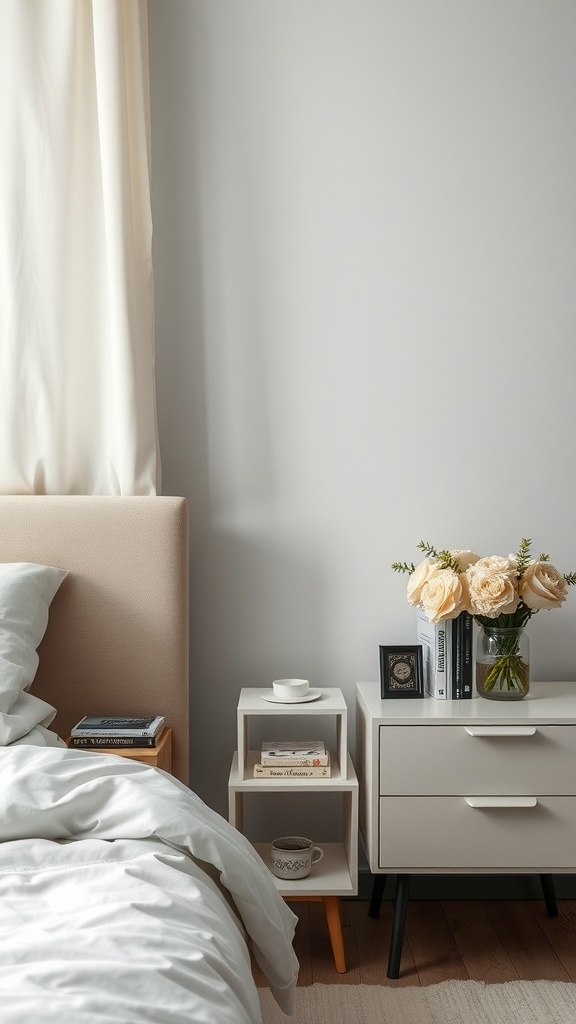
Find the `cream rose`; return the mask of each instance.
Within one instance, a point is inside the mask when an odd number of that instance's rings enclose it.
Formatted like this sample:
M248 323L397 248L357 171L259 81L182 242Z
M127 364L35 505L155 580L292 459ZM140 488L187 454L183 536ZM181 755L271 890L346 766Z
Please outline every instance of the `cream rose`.
M459 615L465 608L464 597L465 593L460 575L456 573L451 569L437 569L429 578L422 588L420 602L430 622L434 623L451 619Z
M568 585L563 576L548 562L537 561L529 564L525 570L519 583L519 591L521 599L527 607L535 611L543 609L551 610L560 607L565 600L567 595Z
M517 588L516 569L510 560L499 556L491 556L480 559L466 569L465 574L468 584L468 603L467 608L472 614L494 618L501 614L512 614L516 609L520 600Z
M455 549L450 551L450 555L455 559L458 564L460 572L463 572L469 565L477 562L480 558L480 556L470 550Z
M407 587L407 595L409 603L416 606L421 604L422 589L428 581L433 573L437 571L437 561L433 559L427 558L420 563L409 577Z

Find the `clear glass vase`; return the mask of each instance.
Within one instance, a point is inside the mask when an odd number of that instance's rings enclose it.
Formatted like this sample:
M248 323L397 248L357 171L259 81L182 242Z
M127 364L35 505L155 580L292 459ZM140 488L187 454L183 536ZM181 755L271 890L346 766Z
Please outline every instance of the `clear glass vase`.
M485 698L502 701L521 700L528 694L530 673L529 644L528 636L523 628L501 628L484 626L478 635L476 662L476 688L479 695Z

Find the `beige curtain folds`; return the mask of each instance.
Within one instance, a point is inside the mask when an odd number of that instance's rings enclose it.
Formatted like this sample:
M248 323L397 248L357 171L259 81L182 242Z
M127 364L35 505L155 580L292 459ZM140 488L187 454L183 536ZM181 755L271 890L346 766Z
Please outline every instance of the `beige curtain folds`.
M147 12L145 0L0 0L0 493L111 494L155 494L160 488L155 403Z

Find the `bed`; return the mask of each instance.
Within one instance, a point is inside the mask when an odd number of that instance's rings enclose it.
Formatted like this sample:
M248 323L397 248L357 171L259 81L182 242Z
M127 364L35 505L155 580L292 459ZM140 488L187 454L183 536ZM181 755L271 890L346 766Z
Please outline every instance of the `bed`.
M249 956L258 962L280 1007L289 1015L293 1009L298 965L292 946L296 918L276 892L274 880L247 840L188 788L188 538L186 501L169 497L0 496L0 906L0 996L3 1024L20 1024L36 1019L57 1023L260 1024L261 1014ZM117 755L68 748L64 739L83 714L163 714L172 730L172 773Z

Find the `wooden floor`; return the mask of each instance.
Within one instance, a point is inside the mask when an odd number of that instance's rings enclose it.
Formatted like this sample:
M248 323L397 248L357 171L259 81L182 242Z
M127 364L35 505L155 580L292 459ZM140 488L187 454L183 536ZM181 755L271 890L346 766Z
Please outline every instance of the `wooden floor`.
M518 901L409 901L400 977L396 980L386 979L386 972L392 916L392 902L383 901L379 919L368 918L368 901L342 900L342 911L347 973L339 975L334 969L322 904L292 902L290 906L299 918L294 945L300 964L299 985L322 984L371 984L399 986L425 986L452 979L470 979L496 983L518 980L552 980L576 983L576 901L558 900L559 917L548 918L543 902L536 900ZM258 985L264 980L257 968L254 973Z

